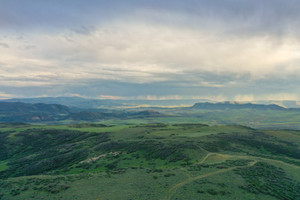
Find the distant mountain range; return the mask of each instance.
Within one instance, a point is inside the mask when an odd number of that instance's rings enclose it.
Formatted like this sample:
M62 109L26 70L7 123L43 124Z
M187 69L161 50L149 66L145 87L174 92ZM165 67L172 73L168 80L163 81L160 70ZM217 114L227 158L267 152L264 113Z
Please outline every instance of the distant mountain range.
M141 107L157 107L162 106L169 107L173 107L185 105L185 106L192 105L199 102L202 103L219 103L206 99L190 99L168 100L122 100L100 99L93 99L77 97L40 97L38 98L18 98L12 99L0 100L0 102L19 102L35 104L37 103L52 104L58 104L65 105L71 108L75 107L79 110L76 111L82 111L88 109L111 109L120 108ZM279 107L292 108L300 108L300 101L267 101L261 100L263 101L250 102L246 102L252 104L261 104L266 105L273 104L281 106ZM235 104L246 104L242 102L237 103ZM224 102L223 104L228 104L228 102Z
M20 102L0 102L0 112L4 112L21 113L35 112L44 113L66 114L69 114L71 111L69 107L63 105L57 104L48 104L40 103L32 104Z
M77 111L81 109L75 108L70 108L66 106L58 104L51 104L37 103L35 104L19 102L0 102L0 122L49 122L66 120L85 121L95 121L103 119L111 119L113 118L118 119L137 118L158 117L163 115L158 112L152 110L134 111L124 111L116 110L105 112L101 112L97 109L93 110L89 109L82 111Z
M60 120L67 116L71 113L71 109L68 107L63 105L55 104L47 104L41 103L33 104L18 102L0 102L0 121L5 122L30 122L51 121L55 121Z
M230 109L246 109L265 110L286 110L289 109L275 104L266 105L262 104L243 103L233 102L225 102L215 103L211 103L205 102L207 103L197 103L195 104L190 108L199 109L221 110Z
M192 107L176 108L164 108L154 107L149 110L149 108L121 109L117 106L115 107L111 105L113 109L85 108L68 107L68 106L57 104L34 103L14 102L0 102L0 122L44 122L48 123L68 121L89 121L93 122L110 119L137 119L163 117L184 117L191 116L212 119L220 116L211 117L211 110L225 111L226 112L232 110L241 110L241 113L244 113L242 109L261 111L271 110L276 112L279 111L287 111L284 113L293 113L297 114L300 108L287 108L274 104L267 105L263 104L242 103L234 102L208 103L210 102L200 103L195 103ZM197 113L197 112L193 114L193 110L206 110L209 112L205 114Z
M76 113L71 114L69 117L70 119L75 120L93 121L98 120L105 119L109 119L113 118L117 119L136 118L140 118L155 117L164 116L160 113L152 110L144 110L146 111L132 112L126 112L122 111L116 112L99 112L83 111Z
M38 98L20 98L12 99L0 100L0 102L16 102L33 103L58 104L65 105L69 107L74 107L84 109L106 109L125 108L139 106L149 106L153 107L158 106L173 106L188 105L192 105L197 102L206 102L209 100L122 100L100 99L90 99L78 97L42 97Z

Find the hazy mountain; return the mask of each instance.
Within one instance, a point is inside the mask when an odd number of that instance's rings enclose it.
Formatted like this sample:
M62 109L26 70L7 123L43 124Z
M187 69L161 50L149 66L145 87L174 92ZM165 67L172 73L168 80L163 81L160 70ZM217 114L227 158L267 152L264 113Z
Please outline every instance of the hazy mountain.
M22 113L34 112L43 113L47 113L64 114L68 114L70 113L70 109L66 106L57 104L48 104L40 103L34 104L19 102L0 102L0 112Z
M79 111L83 109L74 109L72 110L68 107L63 105L57 104L49 104L39 103L35 104L18 102L0 102L0 121L5 122L38 122L45 121L49 122L54 121L60 121L68 119L78 121L96 121L98 120L115 118L119 119L132 118L136 118L155 117L162 116L159 112L151 110L135 111L121 111L123 110L106 111L98 109L88 109L81 111Z
M280 106L275 104L266 105L262 104L243 103L233 102L227 102L215 103L211 103L205 102L207 103L198 103L194 104L191 108L200 109L212 109L212 110L216 109L220 110L229 109L247 109L264 110L286 110L286 108Z
M72 112L71 111L67 106L56 104L42 104L44 103L33 104L18 102L0 102L0 121L7 122L32 122L51 121L55 121L63 119L63 117L68 115Z
M108 109L123 108L141 106L169 106L192 105L197 102L206 102L209 100L152 100L122 100L100 99L92 99L77 97L42 97L38 98L26 98L10 99L2 100L2 102L14 102L35 103L56 104L60 104L65 105L70 107L74 107L88 109L94 108L92 109L104 108Z
M116 118L120 119L131 118L139 118L156 117L163 116L162 114L156 111L150 110L143 110L145 111L133 112L116 111L114 112L96 112L84 111L70 114L68 118L74 120L94 121L104 119Z

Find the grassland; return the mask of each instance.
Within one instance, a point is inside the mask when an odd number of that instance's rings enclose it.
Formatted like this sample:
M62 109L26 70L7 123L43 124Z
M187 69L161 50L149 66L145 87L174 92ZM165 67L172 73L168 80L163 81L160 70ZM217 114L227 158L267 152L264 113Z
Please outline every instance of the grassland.
M213 110L207 109L177 108L162 108L155 110L167 116L154 117L150 117L137 119L115 120L106 120L106 122L111 123L117 124L130 123L200 123L212 125L233 125L231 124L241 125L258 129L294 129L300 130L300 119L299 110L266 110L244 109L217 109ZM134 111L143 110L141 109L134 109Z
M113 200L140 199L210 199L247 199L266 200L271 199L294 200L300 198L300 132L291 130L258 130L244 126L222 125L209 126L204 124L194 123L143 123L133 120L129 123L91 123L64 125L0 124L0 199L8 200L13 199L67 199L109 199Z

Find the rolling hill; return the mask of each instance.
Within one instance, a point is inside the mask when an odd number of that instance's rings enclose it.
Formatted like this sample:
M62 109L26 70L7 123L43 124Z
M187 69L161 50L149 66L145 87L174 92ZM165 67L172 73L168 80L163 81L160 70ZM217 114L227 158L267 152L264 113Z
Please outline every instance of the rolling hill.
M158 123L144 124L137 123L129 125L80 124L76 125L56 125L0 124L0 199L11 200L43 199L48 200L62 199L67 200L99 199L116 200L128 200L132 199L145 200L205 199L214 200L223 199L294 200L299 199L300 189L300 136L299 131L258 130L242 126L210 126L195 123L167 124Z

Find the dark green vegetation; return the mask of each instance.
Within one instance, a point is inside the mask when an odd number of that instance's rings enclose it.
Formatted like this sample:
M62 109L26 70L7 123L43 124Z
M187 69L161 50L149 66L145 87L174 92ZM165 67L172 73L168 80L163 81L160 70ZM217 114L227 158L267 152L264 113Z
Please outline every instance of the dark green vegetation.
M288 177L285 172L281 169L266 163L260 162L249 168L239 169L236 170L237 174L241 175L246 181L245 185L241 186L241 188L246 190L251 193L260 194L260 193L273 196L279 199L287 199L292 200L300 198L300 183Z
M223 125L211 126L195 123L172 124L168 123L151 123L141 124L137 119L136 123L119 125L104 123L88 123L65 125L32 125L20 123L8 124L0 124L0 199L108 199L233 199L253 199L257 200L274 199L291 200L300 199L300 132L289 130L258 130L242 126Z

